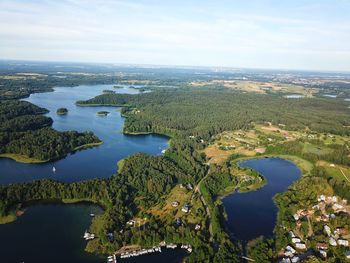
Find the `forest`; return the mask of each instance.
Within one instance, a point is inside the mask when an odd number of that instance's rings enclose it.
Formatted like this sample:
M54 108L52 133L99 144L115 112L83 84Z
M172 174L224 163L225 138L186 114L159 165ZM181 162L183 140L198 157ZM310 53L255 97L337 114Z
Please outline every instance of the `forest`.
M165 133L189 136L197 136L205 140L223 131L228 130L246 129L252 126L252 122L260 122L269 121L275 124L285 124L288 129L293 130L307 127L315 131L346 135L350 134L350 130L346 127L349 123L346 103L324 99L315 99L292 100L274 96L253 94L247 94L221 90L201 90L197 89L185 91L181 90L157 91L144 94L131 95L123 94L104 94L89 100L76 102L80 105L108 105L125 106L122 113L127 116L124 132L152 132Z
M213 249L205 231L200 235L192 230L189 226L163 225L156 216L144 214L148 219L146 224L142 229L142 235L135 235L141 230L126 228L126 222L138 212L138 207L147 208L158 202L159 197L167 193L178 183L187 183L194 180L190 174L194 174L203 169L200 163L193 167L187 164L191 162L196 162L191 155L186 154L192 150L187 150L166 156L150 156L143 154L136 154L125 159L122 167L118 173L107 179L98 179L73 183L62 183L46 179L29 183L0 186L0 215L6 215L27 205L27 204L44 200L54 202L67 200L72 202L85 201L96 203L103 207L105 211L103 215L96 217L93 221L91 229L99 237L88 243L86 250L93 253L110 253L124 245L136 242L141 245L152 246L163 240L178 243L190 243L195 250L188 258L188 262L197 262L206 260L212 262L239 262L237 255L238 247L231 242L227 235L217 240L222 248L218 251ZM113 239L108 238L109 233L113 234ZM175 147L182 147L178 143ZM197 174L198 178L204 175Z
M50 117L46 117L44 114L48 113L48 110L37 106L29 102L18 100L20 98L26 97L35 92L39 92L52 91L52 87L56 84L61 83L71 86L74 84L66 79L58 81L51 78L46 78L45 75L39 74L34 77L28 77L18 76L7 78L0 78L0 156L12 158L18 161L25 162L42 162L62 158L69 153L74 151L78 148L100 144L101 142L95 135L89 132L80 133L72 131L63 132L59 132L51 128L53 121ZM88 82L88 79L79 79L83 82Z
M220 194L228 187L236 187L239 183L232 170L232 160L240 156L234 156L221 166L208 168L206 155L201 151L208 145L213 136L223 131L252 128L254 123L271 122L276 125L284 124L288 130L309 129L317 132L350 135L347 104L343 101L320 98L292 100L276 96L240 93L223 89L189 88L185 84L194 77L190 75L179 81L176 73L174 78L168 79L157 76L141 75L142 80L152 79L155 83L185 85L181 88L151 86L152 92L134 95L107 93L88 100L76 102L79 106L99 105L122 106L122 113L125 118L124 133L157 133L171 136L170 147L163 156L151 156L140 153L126 158L116 174L107 179L98 179L72 183L63 183L46 179L34 182L0 186L0 216L5 216L36 202L44 201L57 202L73 202L86 201L95 203L104 208L104 214L94 218L90 230L96 234L97 238L87 243L86 250L93 253L105 254L111 253L125 245L136 243L143 246L151 246L163 240L176 243L190 243L195 250L186 258L186 262L242 262L239 255L243 252L236 242L232 241L224 226L224 211L218 200ZM0 88L0 139L1 153L13 153L41 160L61 158L81 145L100 142L98 138L91 133L59 132L51 128L52 119L44 116L47 110L17 99L27 96L31 93L51 90L56 85L72 86L82 84L127 82L134 77L123 77L99 75L93 76L72 75L62 79L48 75L40 85L38 80L29 79L15 81L2 79L1 83L9 89ZM212 240L208 229L196 233L189 225L163 224L159 217L144 212L147 222L142 228L128 228L126 223L140 212L140 206L144 211L157 203L162 196L166 195L178 184L199 184L200 191L208 206L210 218L204 218L213 226ZM276 197L280 210L278 222L288 222L291 212L295 207L295 201L300 202L313 198L320 187L329 188L340 196L349 198L346 184L330 177L324 169L315 167L312 173L313 177L302 179L284 194ZM332 154L317 155L301 152L301 141L266 148L268 154L289 154L298 156L314 162L321 159L340 164L349 165L347 146L337 145L332 148ZM275 249L284 245L285 240L278 227L276 239L259 238L249 249L249 254L258 262L270 262L275 259ZM296 191L303 191L302 195L296 196ZM254 172L249 171L251 175L258 176Z
M0 101L0 153L4 156L10 156L7 154L12 154L16 159L16 155L23 156L32 162L36 162L45 161L62 158L79 147L101 143L101 142L92 132L86 132L82 133L71 131L63 132L59 132L51 128L53 122L51 118L41 115L48 112L47 110L34 105L28 102L13 100Z

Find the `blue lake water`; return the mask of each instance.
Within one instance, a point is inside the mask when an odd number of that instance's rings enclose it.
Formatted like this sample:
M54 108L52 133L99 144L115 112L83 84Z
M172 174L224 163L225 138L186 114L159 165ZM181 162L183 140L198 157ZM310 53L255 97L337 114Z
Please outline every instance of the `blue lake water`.
M273 234L273 230L275 226L277 214L277 208L272 198L275 194L283 192L296 180L299 178L301 173L297 166L291 162L280 158L264 158L262 159L256 159L245 161L240 163L240 166L252 168L264 176L267 180L267 184L262 188L256 191L245 193L234 193L229 195L222 200L228 217L226 224L233 236L244 243L261 235L270 236Z
M124 135L122 131L124 119L120 114L120 108L112 107L80 107L75 105L75 101L88 99L100 94L106 89L114 90L118 93L123 93L134 94L140 92L136 89L131 89L126 87L119 89L114 89L112 85L95 85L93 86L63 87L55 88L54 92L32 94L27 100L32 103L45 108L51 111L46 115L54 119L53 128L62 131L72 130L83 131L93 131L104 143L100 146L89 149L85 149L69 155L63 159L49 163L39 164L28 164L18 163L12 160L4 158L0 158L0 183L4 184L20 182L28 182L36 179L49 178L62 181L69 182L77 181L99 177L105 178L110 176L117 171L117 162L122 159L137 152L142 152L154 155L161 154L162 150L168 147L168 138L157 135ZM56 114L56 110L62 106L68 109L68 115L62 116ZM97 116L96 112L103 110L111 112L106 116ZM56 169L56 173L52 173L53 165Z
M65 87L55 88L55 92L33 94L26 100L49 110L48 115L54 120L53 127L60 131L74 130L81 131L92 131L105 143L97 147L80 151L54 162L42 164L22 164L9 159L0 158L0 184L5 184L21 182L27 182L38 179L47 178L68 182L79 181L98 177L105 178L116 172L118 161L137 152L142 152L154 155L159 155L163 149L168 148L168 137L153 135L144 135L130 136L122 134L124 119L120 116L119 108L107 107L79 107L75 105L75 101L88 99L100 94L106 89L113 89L113 85L95 85L93 86ZM100 211L98 207L88 204L72 204L68 205L44 204L29 207L22 216L12 223L0 225L0 262L10 263L15 262L35 263L42 262L58 262L91 263L106 262L106 258L102 258L83 252L87 242L82 238L83 233L89 226L91 222L90 212ZM166 250L160 254L155 254L124 260L118 260L118 262L180 262L186 253L182 250ZM114 89L118 93L136 94L138 90L125 87L120 89ZM68 109L68 115L60 116L56 114L56 110L62 106ZM100 110L110 111L109 115L102 117L95 115ZM51 171L54 165L57 172Z
M47 93L33 94L26 100L50 110L47 115L54 119L53 128L62 131L70 130L87 131L93 131L104 143L103 145L71 154L65 158L51 163L41 164L21 164L9 159L0 158L0 183L4 184L20 182L27 182L35 179L48 178L69 182L78 181L98 177L106 178L115 173L118 161L137 152L143 152L155 155L161 154L161 150L168 148L168 139L162 136L148 135L127 136L122 134L124 120L120 115L119 108L103 107L79 107L75 105L76 101L90 98L102 93L106 89L113 89L112 85L96 85L92 86L66 87L56 88L54 92ZM24 262L28 263L47 262L61 262L90 263L105 262L105 258L101 258L84 252L86 242L81 237L91 223L90 212L98 210L96 206L84 204L62 205L48 205L40 204L28 208L23 216L16 221L5 225L0 225L0 262ZM237 239L246 241L261 235L271 235L275 224L277 210L271 198L277 193L285 191L290 184L300 176L300 171L295 165L288 161L276 158L249 160L240 165L255 169L265 176L268 181L267 185L257 191L249 193L235 193L225 197L223 201L228 217L227 226ZM119 262L180 262L186 253L182 250L166 250L162 253L122 260ZM57 116L56 109L65 106L69 111L68 116ZM114 90L119 93L139 93L134 89L125 88ZM112 113L104 117L96 116L96 112L106 110ZM51 172L54 165L57 169L55 173Z

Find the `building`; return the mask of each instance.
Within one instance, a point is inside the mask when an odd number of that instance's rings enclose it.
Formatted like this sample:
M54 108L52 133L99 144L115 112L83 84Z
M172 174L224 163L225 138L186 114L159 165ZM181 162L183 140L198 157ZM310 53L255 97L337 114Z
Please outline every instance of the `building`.
M284 254L284 256L291 258L294 257L294 253L293 253L290 251L286 251Z
M336 240L332 237L330 237L329 242L330 245L333 246L337 246L337 244Z
M343 239L339 239L338 242L339 245L344 246L349 246L349 244L348 240Z
M306 245L303 243L296 243L295 245L297 249L301 249L302 250L306 249Z
M281 263L291 263L291 262L290 258L286 257L287 258L282 258L280 262Z
M319 202L323 201L327 200L326 199L325 195L320 195L320 197L318 199Z
M324 250L320 250L319 252L320 254L323 258L327 258L327 252Z
M135 220L129 220L127 223L128 225L133 226L135 225Z
M291 260L292 263L295 263L300 262L300 258L298 256L294 256Z
M345 255L347 259L350 259L350 250L346 251Z
M320 250L327 250L328 249L328 245L325 243L317 243L316 246L317 249Z
M189 206L190 205L186 204L182 207L181 211L182 209L182 212L187 213L189 212Z
M300 243L301 242L300 238L295 237L293 238L292 239L292 243Z
M348 232L346 228L342 227L337 227L336 229L336 233L340 235L346 235Z
M180 218L176 218L175 221L176 225L179 225L177 226L181 225L181 219Z
M344 207L341 205L337 203L335 203L335 205L334 203L332 207L333 209L333 210L337 211L338 210L342 210Z
M294 254L296 251L294 248L288 245L285 250L288 251L290 251Z

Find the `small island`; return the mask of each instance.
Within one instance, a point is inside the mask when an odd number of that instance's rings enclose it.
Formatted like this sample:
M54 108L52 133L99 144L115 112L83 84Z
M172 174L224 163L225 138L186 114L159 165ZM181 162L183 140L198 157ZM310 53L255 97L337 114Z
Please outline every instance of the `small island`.
M105 111L100 111L96 113L98 117L99 116L106 116L111 112Z
M113 88L120 89L122 89L124 87L120 85L116 85L114 86L113 87Z
M58 116L59 115L67 115L68 111L68 109L66 108L58 108L56 112Z
M112 90L103 90L103 93L106 94L113 94L116 92Z

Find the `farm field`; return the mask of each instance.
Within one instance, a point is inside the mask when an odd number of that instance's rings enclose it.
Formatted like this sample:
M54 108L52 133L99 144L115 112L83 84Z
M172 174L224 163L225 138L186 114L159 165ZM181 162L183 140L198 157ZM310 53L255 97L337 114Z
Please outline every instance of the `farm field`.
M313 97L317 92L318 94L318 89L314 88L306 88L300 85L288 84L272 82L261 82L242 80L213 80L209 81L200 81L190 82L191 86L195 87L212 86L222 86L226 88L235 90L243 92L250 92L264 94L272 93L279 94L297 94L301 95L305 97Z

